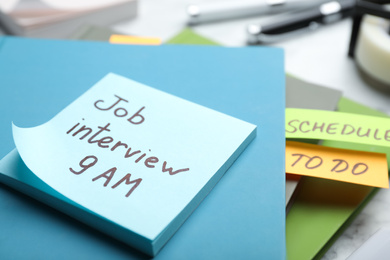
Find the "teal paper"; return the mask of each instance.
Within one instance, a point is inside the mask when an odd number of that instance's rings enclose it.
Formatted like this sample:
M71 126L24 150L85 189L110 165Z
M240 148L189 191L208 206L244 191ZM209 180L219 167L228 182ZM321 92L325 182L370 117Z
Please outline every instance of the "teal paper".
M33 128L13 128L13 135L18 152L29 169L42 180L61 194L98 215L111 221L150 242L152 250L144 250L153 255L157 253L164 242L158 240L166 233L173 233L172 227L180 215L183 220L189 215L183 211L192 211L196 206L195 196L205 196L210 189L209 184L220 178L226 170L256 135L256 126L152 88L114 74L109 74L47 123ZM133 244L131 235L124 243Z
M110 71L174 95L257 125L257 136L198 207L162 249L154 259L285 259L285 231L284 110L285 106L283 53L281 49L260 47L237 48L185 46L135 46L113 45L107 43L39 40L6 37L0 40L0 77L1 81L0 110L4 114L0 118L0 132L2 137L1 156L8 154L14 147L10 125L11 120L20 127L33 127L47 122ZM88 211L79 212L56 192L26 171L19 157L15 157L18 167L5 174L0 174L1 181L12 187L48 204L62 212L56 211L0 184L0 259L69 259L149 259L145 255L62 214L64 212L82 222L98 226L103 230L107 222L102 220L89 223ZM122 240L120 227L115 227L116 236Z

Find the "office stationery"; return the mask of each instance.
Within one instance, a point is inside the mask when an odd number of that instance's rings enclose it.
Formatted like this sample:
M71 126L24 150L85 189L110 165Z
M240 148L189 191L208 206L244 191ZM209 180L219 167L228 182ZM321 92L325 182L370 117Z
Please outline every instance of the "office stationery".
M386 118L338 112L316 110L302 109L286 108L286 138L299 138L333 140L337 141L358 143L390 147L390 131L389 124L390 120Z
M269 1L259 0L247 0L243 1L235 1L213 2L211 1L199 4L192 4L187 7L186 11L189 18L188 23L192 25L197 24L216 21L220 20L231 19L269 14L279 13L293 10L295 9L307 7L315 4L321 1L289 0L273 0Z
M54 189L79 205L80 216L86 208L95 214L85 217L92 226L98 217L107 220L115 227L108 226L102 230L109 234L119 225L124 231L111 233L112 236L117 236L126 243L150 255L154 256L193 210L256 135L256 126L190 102L114 74L109 74L97 83L48 122L32 128L20 128L13 125L13 137L18 153L28 168L39 178ZM6 172L9 163L5 163L6 167L0 170Z
M286 210L288 212L293 211L292 215L288 214L286 220L286 229L287 259L294 259L298 260L307 259L320 259L322 256L334 242L375 193L376 189L371 187L316 178L304 177L298 186L298 192L289 200L295 202L287 205ZM352 113L367 114L387 117L384 114L366 107L344 98L340 98L342 94L340 91L306 82L287 75L286 80L286 106L291 107L334 110L338 106L340 111ZM352 149L361 150L363 146L367 151L385 152L389 148L383 147L364 146L360 144L324 141L323 144L346 149ZM287 194L288 182L295 180L287 179L286 188L286 196ZM191 40L185 39L185 43L191 44ZM318 198L322 194L323 197Z
M372 1L364 1L358 0L354 6L353 15L353 21L351 35L349 44L348 55L354 59L355 54L355 50L363 16L365 14L371 15L384 18L389 18L389 13L387 9L383 4L385 4L389 1L384 0Z
M114 34L110 36L109 41L110 43L121 44L129 44L148 45L159 45L161 44L161 40L160 38L152 37L136 36L124 35Z
M357 66L365 79L373 86L383 90L389 90L390 84L390 76L387 69L390 67L390 35L386 32L390 26L389 20L382 18L371 16L366 16L363 20L357 45L355 58Z
M346 259L349 260L357 260L374 259L383 260L387 259L390 253L390 249L389 245L390 241L390 231L388 227L380 229L376 232Z
M389 188L388 169L386 154L380 153L376 153L325 147L319 145L309 144L298 142L286 141L286 173L295 174L341 181L370 186L382 188Z
M89 0L73 1L38 0L34 1L22 0L17 0L10 4L0 5L0 23L7 29L7 34L23 36L38 37L62 38L66 37L71 33L79 26L86 23L102 26L111 24L119 21L125 18L129 19L135 16L137 12L137 0L93 1Z
M285 259L285 206L284 185L285 181L284 158L284 71L282 51L275 48L229 48L201 46L146 46L116 45L98 42L53 41L13 38L2 38L0 54L0 71L2 82L7 82L7 88L2 89L1 101L2 111L10 111L1 117L3 143L0 154L4 156L14 147L8 126L13 117L14 124L24 127L38 125L47 121L80 95L99 78L111 71L196 103L233 116L259 126L257 136L199 206L158 254L155 259L255 258ZM0 216L2 246L8 250L0 250L0 256L5 259L30 253L36 258L54 258L59 255L76 258L103 258L146 259L143 255L72 220L30 201L26 204L19 194L1 186L0 207L3 212ZM20 172L11 171L0 175L2 181L54 206L63 205L55 202L67 200L29 174L20 176ZM73 212L65 206L68 214ZM32 107L27 110L17 108Z
M247 26L247 35L248 37L247 42L250 44L256 44L260 43L265 44L269 44L296 36L305 33L316 30L322 25L324 25L338 21L343 18L350 16L355 2L354 0L341 0L339 1L331 1L319 4L319 5L302 10L295 11L285 14L278 15L260 24L251 24Z
M364 80L372 86L382 90L388 91L390 84L390 77L387 69L390 67L390 28L390 24L388 20L390 17L390 12L384 6L377 3L389 3L389 1L378 1L374 2L364 1L357 1L354 10L354 15L348 56L355 58L356 64Z
M375 193L377 189L372 187L323 179L308 177L301 177L300 189L286 219L286 235L287 253L288 259L320 259L321 257L334 242ZM385 147L336 141L324 140L321 145L332 147L365 151L370 151L382 153L390 153L389 147ZM371 109L345 98L341 98L338 106L338 110L344 112L370 115L378 117L386 117L388 116L375 110Z
M377 189L371 187L339 182L317 178L303 177L298 187L298 191L302 191L302 195L300 195L296 204L290 204L286 207L286 211L294 207L293 216L287 216L286 231L287 229L287 259L320 259L359 213L374 195ZM338 90L321 86L295 78L290 75L286 75L286 106L290 107L329 110L334 110L338 107L340 111L352 113L373 115L386 117L386 115L375 110L371 109L345 98L341 98L342 93ZM367 146L359 144L338 142L334 141L325 141L321 143L329 146L347 149L373 151L383 153L389 150L387 147ZM309 204L314 189L314 194L323 194L323 198L319 200L313 197ZM296 192L291 200L294 201L301 192ZM185 38L184 43L191 44L191 39ZM292 180L287 177L286 188L286 196L287 194L288 182ZM300 141L311 141L308 139L300 139ZM350 197L356 196L356 200Z

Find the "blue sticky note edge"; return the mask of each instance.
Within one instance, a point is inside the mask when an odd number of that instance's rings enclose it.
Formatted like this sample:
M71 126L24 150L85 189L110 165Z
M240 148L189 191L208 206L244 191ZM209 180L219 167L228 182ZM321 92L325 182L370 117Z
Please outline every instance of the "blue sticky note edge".
M148 255L153 256L157 254L169 239L183 223L186 219L207 194L215 185L231 165L256 136L256 131L253 131L221 168L214 175L206 185L201 189L197 195L187 206L171 223L167 228L159 237L152 241L138 234L124 228L111 221L100 216L64 196L52 188L35 175L24 163L16 149L13 150L0 161L0 172L5 173L0 175L0 181L17 190L21 190L28 195L46 204L79 220L84 223L93 227L101 231L106 234L110 234L115 238L125 242Z
M75 218L99 230L108 234L111 233L117 238L124 241L129 240L133 243L135 247L144 252L149 254L153 254L153 250L150 246L152 242L137 234L132 233L107 219L102 218L96 215L95 213L67 198L52 188L40 179L32 172L28 168L20 157L16 149L14 149L5 157L0 162L0 172L7 172L8 174L0 174L0 181L17 190L21 190L28 195L36 199L45 203L50 206Z
M19 108L7 112L2 119L0 128L3 144L0 155L4 156L14 148L8 126L15 117L15 123L24 122L26 126L38 125L48 120L108 72L117 73L178 96L258 125L258 135L232 166L224 177L159 253L155 259L190 259L213 258L236 259L240 257L250 258L285 259L284 166L284 81L283 54L281 50L272 48L238 48L171 46L163 46L150 48L142 46L114 46L104 43L83 43L68 41L47 41L6 37L0 41L0 75L6 87L2 92L0 105L2 110L10 107ZM86 231L75 223L67 224L68 219L62 219L61 215L52 215L47 208L36 209L40 204L35 204L34 208L29 207L33 202L18 197L9 190L1 187L0 208L4 213L0 215L2 232L1 239L7 243L0 245L0 257L22 257L28 254L34 257L53 257L63 254L93 258L141 259L146 257L88 229ZM173 73L178 77L168 77L166 73ZM38 95L40 102L30 99ZM11 101L15 96L19 97L13 105ZM196 77L198 72L204 77ZM32 107L28 111L22 107ZM8 250L1 250L2 245ZM15 187L19 190L24 187Z

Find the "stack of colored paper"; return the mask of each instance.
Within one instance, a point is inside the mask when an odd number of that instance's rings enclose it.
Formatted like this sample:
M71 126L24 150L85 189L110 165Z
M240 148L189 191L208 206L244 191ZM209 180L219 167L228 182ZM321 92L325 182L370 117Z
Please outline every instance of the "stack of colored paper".
M1 258L8 259L28 255L34 258L54 258L65 255L70 258L148 258L154 254L157 259L254 258L285 259L284 148L284 102L285 98L283 52L275 48L231 48L203 46L133 46L94 42L39 40L3 37L0 46L0 75L3 86L0 105L3 112L1 127L3 144L1 149L0 174L1 182L117 239L102 235L3 186L0 190L1 226Z

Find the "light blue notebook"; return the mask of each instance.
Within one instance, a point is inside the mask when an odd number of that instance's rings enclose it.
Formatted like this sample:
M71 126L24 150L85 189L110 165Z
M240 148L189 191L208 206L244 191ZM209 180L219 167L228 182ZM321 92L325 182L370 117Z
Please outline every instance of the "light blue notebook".
M105 43L35 40L15 38L3 38L0 43L0 75L2 87L0 97L2 146L0 150L0 157L6 156L14 147L10 123L23 127L34 127L48 121L108 73L115 73L201 105L243 120L257 126L257 136L193 213L160 251L156 259L218 259L256 258L285 259L284 146L284 85L283 56L281 50L270 48L240 48L169 46L152 47L112 45ZM142 259L148 259L146 255L81 224L8 188L1 186L0 193L0 233L0 257L17 259L26 258L41 258ZM26 175L26 169L21 160L15 154L8 159L15 160L6 165L7 173L1 174L1 181L76 218L105 232L109 229L111 235L126 242L119 230L110 230L114 226L102 218L90 223L90 210L76 210L69 200L52 189L32 174Z

